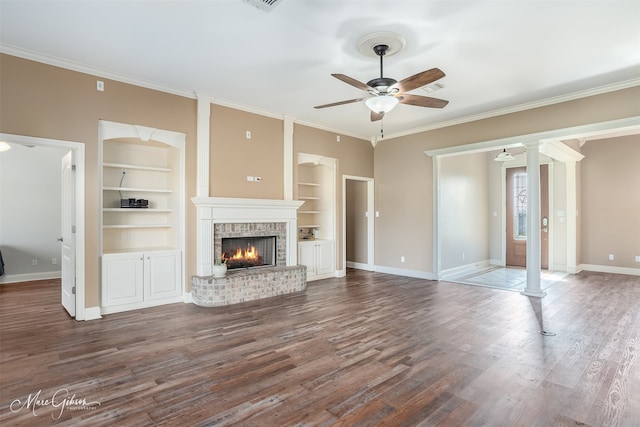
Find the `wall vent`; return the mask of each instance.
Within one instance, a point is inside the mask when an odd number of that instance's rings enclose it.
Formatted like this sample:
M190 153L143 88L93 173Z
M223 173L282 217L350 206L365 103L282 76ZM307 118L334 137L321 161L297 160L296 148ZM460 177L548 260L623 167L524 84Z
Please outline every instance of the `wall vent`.
M446 86L441 82L437 82L433 83L423 87L423 89L427 92L431 93L435 92L444 88Z
M275 8L282 0L244 0L242 1L246 3L266 12L269 12Z

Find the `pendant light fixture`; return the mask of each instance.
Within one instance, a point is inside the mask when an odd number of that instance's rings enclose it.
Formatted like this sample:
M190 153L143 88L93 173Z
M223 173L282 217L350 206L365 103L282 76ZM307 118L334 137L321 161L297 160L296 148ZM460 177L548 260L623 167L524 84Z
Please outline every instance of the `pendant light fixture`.
M499 153L494 160L495 161L510 161L515 160L515 157L506 151L506 149L503 149L503 152Z

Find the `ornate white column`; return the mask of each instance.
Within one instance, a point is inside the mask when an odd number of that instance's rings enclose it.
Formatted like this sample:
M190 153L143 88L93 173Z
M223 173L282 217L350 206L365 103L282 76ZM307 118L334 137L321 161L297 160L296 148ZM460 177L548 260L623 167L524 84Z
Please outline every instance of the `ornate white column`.
M571 274L575 274L578 272L577 261L577 200L576 161L569 161L565 163L566 173L566 197L567 203L566 228L567 232L566 236L567 246L567 250L566 271Z
M196 136L197 140L197 191L196 193L198 197L208 197L209 193L210 145L210 109L212 98L197 94L197 132Z
M293 143L294 125L293 118L286 116L284 118L284 200L293 200L294 189L293 180L294 154Z
M522 294L527 296L542 297L546 295L541 289L541 237L540 214L540 175L539 154L540 142L535 142L525 143L526 150L527 192L527 224L526 261L527 283L525 288Z

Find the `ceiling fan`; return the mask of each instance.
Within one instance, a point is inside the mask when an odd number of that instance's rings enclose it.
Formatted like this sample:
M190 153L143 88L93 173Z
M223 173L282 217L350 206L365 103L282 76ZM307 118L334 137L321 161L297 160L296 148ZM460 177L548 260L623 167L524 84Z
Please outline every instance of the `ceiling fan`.
M427 85L446 76L440 69L435 68L421 72L400 81L383 76L383 58L390 46L384 44L378 44L373 47L374 52L380 59L380 77L371 80L365 84L343 74L331 74L336 78L359 89L366 91L373 96L353 99L315 106L316 109L325 108L357 102L365 100L365 104L371 109L371 122L380 120L399 103L416 106L434 108L443 108L449 102L441 99L405 93L418 88Z

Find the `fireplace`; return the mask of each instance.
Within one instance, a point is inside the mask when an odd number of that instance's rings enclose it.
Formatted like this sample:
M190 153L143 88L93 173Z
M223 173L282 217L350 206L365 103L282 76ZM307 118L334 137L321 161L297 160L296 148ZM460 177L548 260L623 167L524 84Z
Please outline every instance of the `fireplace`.
M192 199L197 208L197 276L192 276L191 291L193 302L199 306L212 307L238 303L301 291L306 288L306 266L297 264L297 210L303 202L290 200L244 199L199 197ZM238 238L262 238L272 240L266 247L274 247L271 255L267 254L268 250L253 242L251 244L262 257L263 264L272 263L264 268L235 268L222 278L218 278L212 275L214 260L223 258L223 240ZM240 245L245 248L247 243Z
M252 237L222 237L221 244L221 258L226 264L228 270L243 268L249 268L271 266L276 265L276 236L254 236Z

